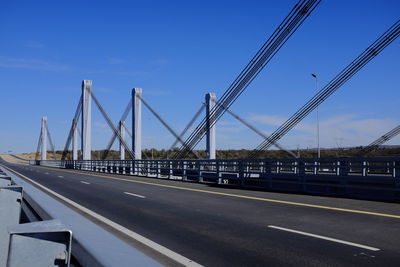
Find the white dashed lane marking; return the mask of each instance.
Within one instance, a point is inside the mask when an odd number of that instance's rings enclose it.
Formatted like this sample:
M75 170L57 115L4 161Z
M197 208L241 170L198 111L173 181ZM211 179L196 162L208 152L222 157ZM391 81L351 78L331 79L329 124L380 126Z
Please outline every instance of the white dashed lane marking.
M289 232L303 235L316 238L325 240L329 241L343 244L357 247L373 251L378 251L381 249L368 246L355 243L338 239L328 237L314 234L309 233L295 230L290 229L276 226L270 225L267 227L275 229Z
M128 192L124 192L124 194L125 194L137 197L142 198L147 198L144 196L140 195Z

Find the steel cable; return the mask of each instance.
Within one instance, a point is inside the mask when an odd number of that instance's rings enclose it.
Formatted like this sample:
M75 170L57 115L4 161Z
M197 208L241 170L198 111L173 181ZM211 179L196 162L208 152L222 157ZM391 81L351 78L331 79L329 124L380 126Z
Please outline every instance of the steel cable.
M102 158L103 160L106 159L112 146L114 143L117 136L113 131L113 135L108 143L108 144L104 152L103 153ZM128 115L131 110L132 106L132 100L131 98L121 117L120 121L125 121ZM123 127L124 126L126 128L124 123Z
M399 125L385 134L380 137L367 146L362 149L360 155L364 155L375 150L381 145L392 139L394 137L400 134L400 125Z
M131 157L131 159L134 159L135 158L133 153L129 148L125 141L121 136L120 132L119 131L113 124L110 118L101 104L98 100L94 93L91 91L90 90L93 99L95 103L99 109L101 113L105 119L107 123L111 129L114 133L119 139L119 140L125 149Z
M81 95L75 112L73 120L64 148L62 155L61 160L65 160L68 153L68 149L71 143L71 140L79 119L80 113L81 115L82 102L83 100Z
M251 158L256 157L258 152L268 149L272 144L280 139L310 113L338 89L385 48L399 36L400 32L400 21L397 21L383 34L366 49L352 62L334 78L312 98L308 101L295 113L273 133L256 148L250 155Z
M176 153L174 154L173 158L184 158L197 145L204 136L209 128L213 126L221 117L225 113L225 109L223 107L229 108L243 92L247 87L280 49L316 7L321 2L318 0L300 0L294 7L284 20L268 39L261 48L225 92L214 107L210 112L210 117L215 118L210 125L207 122L206 116L199 124Z

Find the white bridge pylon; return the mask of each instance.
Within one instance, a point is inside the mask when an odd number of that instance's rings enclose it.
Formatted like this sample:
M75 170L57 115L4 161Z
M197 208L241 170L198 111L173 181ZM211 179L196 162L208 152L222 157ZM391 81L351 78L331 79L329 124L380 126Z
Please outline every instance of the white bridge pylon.
M205 95L206 103L203 103L200 109L179 136L167 123L142 97L142 88L132 88L131 99L120 121L116 124L113 123L108 115L93 92L91 80L82 80L82 86L81 97L72 124L63 153L62 159L66 159L69 147L72 141L72 160L78 160L78 136L81 135L81 159L86 160L91 160L92 148L91 149L92 139L91 133L92 99L100 111L113 131L113 135L102 157L104 160L117 136L119 140L119 158L122 160L126 159L126 152L131 158L139 160L142 159L142 102L149 110L163 125L171 134L175 136L176 140L172 147L179 142L183 144L183 136L200 114L202 110L206 109L205 118L210 126L207 132L206 149L206 159L216 159L215 116L209 112L213 109L216 99L215 93L209 93ZM125 124L125 120L130 111L132 112L132 132L129 131ZM132 139L131 148L127 146L125 136L126 132ZM78 126L79 116L81 120L81 132ZM193 150L194 155L199 159L199 155Z
M83 80L82 85L82 115L81 119L82 127L82 134L81 138L82 142L82 160L91 160L91 111L92 89L92 80Z
M41 155L40 159L43 160L47 160L48 145L48 141L49 142L51 150L53 157L53 159L56 159L55 149L48 127L48 119L45 115L41 120L41 127L39 139L37 148L36 153L35 160L39 160L39 152Z
M47 160L47 117L42 117L41 124L41 160Z

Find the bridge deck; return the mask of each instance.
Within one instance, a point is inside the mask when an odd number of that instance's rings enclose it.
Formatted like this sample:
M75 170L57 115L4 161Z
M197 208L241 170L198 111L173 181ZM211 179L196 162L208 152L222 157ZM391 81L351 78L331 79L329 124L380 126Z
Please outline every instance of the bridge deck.
M8 164L13 169L93 211L182 255L206 266L269 266L274 265L297 266L301 265L374 266L380 265L397 266L400 261L398 251L400 247L399 204L336 198L265 192L215 187L211 185L118 175L104 174L40 167ZM111 227L103 222L96 221L133 245L137 245L137 241ZM281 230L279 228L303 232L317 236L312 236ZM338 241L352 242L346 245ZM322 239L318 235L332 239Z

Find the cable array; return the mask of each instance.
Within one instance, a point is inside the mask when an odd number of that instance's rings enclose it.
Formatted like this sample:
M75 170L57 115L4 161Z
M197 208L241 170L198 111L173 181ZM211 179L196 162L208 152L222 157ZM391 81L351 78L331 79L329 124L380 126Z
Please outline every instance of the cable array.
M280 25L276 29L244 69L229 87L222 96L210 112L210 117L213 118L212 123L207 124L207 118L204 118L195 129L180 148L173 156L173 158L184 158L191 152L204 136L209 128L213 126L222 116L226 112L225 108L229 108L255 78L259 74L291 36L312 12L320 2L320 0L300 0L293 8Z
M97 98L91 90L91 92L92 98L99 109L101 113L105 119L107 123L112 130L113 132L118 138L124 148L129 155L130 155L131 159L135 159L134 155L125 141L122 137L120 132L118 128L114 126L111 119Z
M363 155L364 155L374 150L375 150L381 145L385 143L391 139L399 134L400 134L400 125L399 125L385 134L380 137L367 146L362 149L360 154Z
M400 20L395 23L383 34L366 49L352 62L336 76L323 88L284 123L266 139L250 154L249 158L255 158L260 151L265 150L269 148L280 139L310 113L346 82L369 62L375 57L400 35Z
M114 131L113 134L106 148L103 153L102 158L102 160L105 160L107 157L109 153L111 148L114 143L117 136L117 135ZM125 121L128 115L132 108L132 100L131 98L127 106L124 111L123 115L121 117L120 121ZM126 129L125 125L123 125L125 129Z

